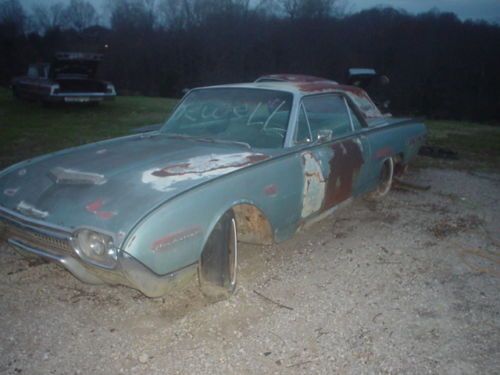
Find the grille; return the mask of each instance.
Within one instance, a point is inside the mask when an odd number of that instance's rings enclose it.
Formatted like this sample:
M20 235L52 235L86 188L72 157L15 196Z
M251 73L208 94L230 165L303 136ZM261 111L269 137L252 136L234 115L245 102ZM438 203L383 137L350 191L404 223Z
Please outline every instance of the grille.
M66 253L72 253L73 249L68 240L62 239L32 230L20 228L12 224L3 222L3 231L2 236L6 239L14 239L36 248Z

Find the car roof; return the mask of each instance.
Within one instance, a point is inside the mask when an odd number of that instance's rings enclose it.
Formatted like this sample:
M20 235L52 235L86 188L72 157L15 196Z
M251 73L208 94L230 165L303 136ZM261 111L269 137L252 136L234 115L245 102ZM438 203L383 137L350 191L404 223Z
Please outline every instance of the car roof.
M241 88L264 89L283 91L303 96L305 95L330 92L347 92L355 95L362 96L366 95L365 91L359 87L339 84L333 81L323 80L321 81L298 81L294 82L290 81L273 81L242 83L229 84L203 87L199 88Z
M268 75L261 76L254 81L257 82L264 82L269 80L272 81L278 81L299 82L309 82L324 81L328 81L335 82L322 77L313 76L309 75L297 74L270 74Z
M340 92L344 93L352 99L366 118L376 118L385 116L379 110L364 90L356 86L342 85L332 81L325 80L321 81L301 82L282 81L241 83L220 85L214 86L201 87L198 89L215 88L233 88L264 89L288 92L298 96L303 96L316 94ZM360 106L360 101L364 101L365 105Z

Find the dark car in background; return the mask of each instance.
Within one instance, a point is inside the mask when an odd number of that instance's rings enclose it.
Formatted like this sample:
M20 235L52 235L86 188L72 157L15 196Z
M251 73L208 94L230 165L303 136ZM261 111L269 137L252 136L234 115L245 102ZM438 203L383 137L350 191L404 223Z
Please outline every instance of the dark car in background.
M103 54L93 53L71 52L60 52L55 54L53 63L37 63L29 65L26 76L15 77L12 81L12 88L14 96L30 100L39 100L45 103L98 103L105 99L113 99L116 95L114 84L96 78L97 69L103 58Z

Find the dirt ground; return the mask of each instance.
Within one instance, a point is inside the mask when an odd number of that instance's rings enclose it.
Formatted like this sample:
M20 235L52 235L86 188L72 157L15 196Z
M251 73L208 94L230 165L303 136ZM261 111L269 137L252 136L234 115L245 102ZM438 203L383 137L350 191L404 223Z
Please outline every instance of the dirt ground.
M82 284L56 265L25 259L5 247L0 252L0 374L362 374L366 373L395 374L500 374L500 175L471 174L452 170L422 169L409 173L405 180L432 185L429 191L392 190L384 200L374 203L358 200L330 217L297 234L293 239L274 246L240 246L240 279L236 295L227 301L210 304L198 292L195 282L161 299L149 299L126 287L95 287Z

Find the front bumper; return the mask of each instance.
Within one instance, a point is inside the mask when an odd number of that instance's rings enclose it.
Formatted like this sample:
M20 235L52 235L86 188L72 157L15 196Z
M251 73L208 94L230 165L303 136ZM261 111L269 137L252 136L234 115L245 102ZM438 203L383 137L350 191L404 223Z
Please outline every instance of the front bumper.
M158 275L127 253L120 250L116 267L112 269L106 269L91 265L82 260L70 246L71 231L61 227L48 225L37 220L30 219L4 208L0 207L0 238L4 239L9 245L20 253L38 256L58 264L66 269L77 278L83 282L93 284L124 285L138 290L149 297L160 297L170 290L183 284L195 274L197 264L192 264L174 272L164 275Z
M82 93L77 92L73 93L64 93L50 94L43 99L47 102L60 103L85 103L100 102L104 100L111 100L115 98L116 94L110 93L91 92L87 93Z

